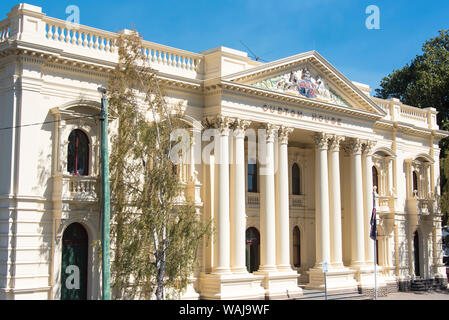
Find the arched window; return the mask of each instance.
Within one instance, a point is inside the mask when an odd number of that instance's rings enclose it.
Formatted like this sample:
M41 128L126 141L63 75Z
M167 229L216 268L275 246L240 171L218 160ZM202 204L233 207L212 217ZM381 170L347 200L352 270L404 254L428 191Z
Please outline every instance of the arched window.
M87 299L88 263L88 235L84 227L78 223L73 223L67 227L63 234L62 245L61 278L61 300L83 300Z
M300 267L301 265L301 257L300 238L300 231L297 225L294 229L293 232L293 263L295 267Z
M413 188L412 192L414 193L415 191L418 192L418 177L416 171L413 171Z
M380 192L379 188L378 171L376 167L374 166L372 166L372 173L373 189L376 189L376 193L378 193Z
M255 227L251 227L246 230L246 264L248 272L251 273L259 269L260 259L260 233Z
M300 173L300 169L299 167L295 162L292 167L292 194L295 195L300 195L301 193L301 186Z
M257 192L257 164L250 164L249 162L248 167L248 192Z
M69 136L67 167L68 172L74 175L80 175L84 176L88 175L89 155L89 141L87 135L83 131L76 129L71 132Z

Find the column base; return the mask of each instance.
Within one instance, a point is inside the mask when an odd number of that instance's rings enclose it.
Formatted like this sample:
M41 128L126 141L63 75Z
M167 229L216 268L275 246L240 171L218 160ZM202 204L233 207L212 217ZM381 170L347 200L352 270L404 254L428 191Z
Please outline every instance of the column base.
M356 271L356 279L358 283L359 291L366 294L374 295L374 292L376 284L376 280L374 276L374 266L370 266L364 265L366 266L351 266L352 270ZM382 268L379 266L376 267L377 281L377 286L378 296L386 296L387 292L387 283L384 278L382 274Z
M180 300L199 300L200 295L195 291L194 286L192 282L189 282L189 283L186 289L182 294L180 298Z
M208 274L202 273L200 276L200 295L201 299L218 300L261 300L265 299L265 291L262 285L263 277L261 276L256 276L248 273L228 274Z
M305 289L312 290L325 290L326 286L329 293L339 293L358 292L358 286L357 282L355 278L356 271L350 269L345 267L334 267L330 268L326 275L326 285L325 282L324 273L322 268L318 268L314 267L307 272L309 275L309 283L305 287Z
M290 270L282 271L267 271L263 270L255 272L254 275L259 276L263 276L263 280L262 284L265 289L265 298L270 300L283 299L291 299L299 297L303 295L302 290L298 285L298 280L297 280L300 275L295 271L290 268Z

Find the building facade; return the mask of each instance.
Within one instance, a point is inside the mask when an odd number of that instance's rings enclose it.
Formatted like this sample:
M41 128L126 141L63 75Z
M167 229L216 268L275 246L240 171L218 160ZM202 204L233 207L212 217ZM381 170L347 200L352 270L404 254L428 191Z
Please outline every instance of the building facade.
M143 40L143 50L151 65L158 73L168 103L182 104L196 139L179 168L180 179L186 186L185 196L192 197L202 218L212 219L215 229L212 239L203 245L198 256L200 264L183 299L281 299L301 296L304 289L322 289L324 285L323 263L328 264L327 285L331 291L373 290L374 285L374 258L377 262L377 283L382 292L394 291L414 278L441 279L446 278L442 260L441 214L438 205L439 183L439 141L448 134L438 128L435 108L422 109L405 105L396 99L384 100L371 97L369 86L350 81L314 50L267 63L251 60L245 52L223 47L196 54ZM100 266L95 241L100 239L99 171L100 99L97 87L107 85L108 75L119 59L114 42L118 34L47 17L40 7L19 3L0 23L0 115L0 299L100 299ZM378 239L376 249L369 235L373 205L377 211ZM213 137L204 133L213 128Z

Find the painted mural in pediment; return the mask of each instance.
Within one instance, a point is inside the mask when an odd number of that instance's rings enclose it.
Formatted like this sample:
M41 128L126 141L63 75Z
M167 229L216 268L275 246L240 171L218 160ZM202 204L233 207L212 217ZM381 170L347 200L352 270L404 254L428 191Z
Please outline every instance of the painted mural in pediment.
M297 70L252 84L254 86L259 88L271 90L289 94L302 96L313 99L322 100L322 101L332 103L343 106L352 107L347 101L335 92L320 75L313 74L306 66Z

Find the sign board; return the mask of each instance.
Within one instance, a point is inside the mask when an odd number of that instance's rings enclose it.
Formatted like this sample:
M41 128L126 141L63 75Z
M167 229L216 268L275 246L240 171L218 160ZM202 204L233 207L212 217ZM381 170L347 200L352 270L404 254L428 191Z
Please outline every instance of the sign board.
M323 262L322 267L324 273L327 273L328 271L328 263L327 262Z

